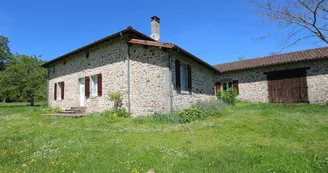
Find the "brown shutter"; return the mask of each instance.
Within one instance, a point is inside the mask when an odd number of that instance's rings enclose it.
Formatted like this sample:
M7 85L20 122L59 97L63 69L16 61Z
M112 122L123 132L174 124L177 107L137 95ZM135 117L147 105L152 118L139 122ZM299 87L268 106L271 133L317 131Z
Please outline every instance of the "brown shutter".
M236 89L238 94L239 94L239 91L238 80L234 80L233 83L233 88L235 88Z
M221 89L221 83L220 82L216 82L216 91Z
M189 92L192 92L192 79L191 66L189 65L187 66L188 74L188 88Z
M86 98L89 98L90 96L90 78L91 77L87 76L85 78L85 94Z
M102 74L101 73L97 75L98 79L97 78L98 84L98 96L102 96Z
M54 100L57 100L57 84L55 82L54 87Z
M64 82L62 82L61 95L61 99L64 100L64 85L65 87Z
M181 86L180 71L180 61L179 60L175 60L175 64L176 76L176 90L180 91L181 90Z

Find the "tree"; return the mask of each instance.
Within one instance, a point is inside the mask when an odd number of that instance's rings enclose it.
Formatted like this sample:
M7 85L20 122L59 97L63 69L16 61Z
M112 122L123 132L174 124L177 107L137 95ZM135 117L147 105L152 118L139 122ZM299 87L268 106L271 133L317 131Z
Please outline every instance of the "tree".
M251 5L259 10L259 15L267 18L269 22L277 25L277 30L264 36L260 37L260 39L264 39L281 31L286 30L288 31L287 35L283 39L280 48L280 52L287 48L292 46L299 42L307 39L314 38L319 42L322 42L328 44L328 0L286 0L282 1L274 0L250 0Z
M8 38L0 35L0 71L4 70L5 67L5 63L9 58L11 54L10 49L8 45L9 41Z
M46 95L46 86L47 74L46 70L40 66L45 62L40 60L35 56L30 56L22 55L16 54L18 55L12 55L6 63L6 69L1 72L0 89L0 93L3 98L10 98L16 101L26 100L30 102L31 106L33 106L36 99L39 100L44 100Z

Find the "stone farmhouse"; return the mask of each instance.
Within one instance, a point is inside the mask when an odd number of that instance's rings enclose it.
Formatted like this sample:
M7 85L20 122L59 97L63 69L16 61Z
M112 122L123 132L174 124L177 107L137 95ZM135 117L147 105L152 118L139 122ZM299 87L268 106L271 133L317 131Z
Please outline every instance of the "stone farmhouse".
M119 91L123 94L123 107L135 116L148 114L156 112L169 112L177 109L181 109L200 102L215 98L216 89L225 90L232 87L237 89L239 93L239 99L252 102L289 103L309 103L326 104L328 100L328 47L307 50L240 61L212 66L175 44L160 42L160 19L154 15L151 19L151 35L148 36L130 27L77 49L50 61L43 65L48 71L48 85L47 100L48 106L64 109L71 107L85 107L87 113L103 111L113 108L113 104L107 98L107 93Z

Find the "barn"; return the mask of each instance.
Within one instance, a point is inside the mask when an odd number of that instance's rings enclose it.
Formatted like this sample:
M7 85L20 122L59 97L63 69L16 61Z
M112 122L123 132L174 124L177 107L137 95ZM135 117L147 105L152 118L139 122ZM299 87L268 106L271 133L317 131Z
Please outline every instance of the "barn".
M328 47L324 47L320 48L306 50L251 59L222 64L215 65L215 68L222 73L217 78L217 88L225 90L232 87L238 88L239 92L239 99L252 102L288 103L286 104L299 103L305 103L328 104Z

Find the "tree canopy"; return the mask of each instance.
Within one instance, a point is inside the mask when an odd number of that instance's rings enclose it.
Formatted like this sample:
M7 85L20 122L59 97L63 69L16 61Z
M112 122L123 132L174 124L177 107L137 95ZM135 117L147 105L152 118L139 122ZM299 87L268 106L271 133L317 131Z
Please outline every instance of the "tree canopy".
M8 46L3 46L8 44L9 40L5 37L1 36L5 41L1 42L4 43L0 48L1 58L5 68L0 72L0 99L3 101L29 101L33 106L35 100L43 101L46 97L46 88L47 74L47 70L40 66L45 62L41 60L40 61L39 57L16 54L12 55Z

